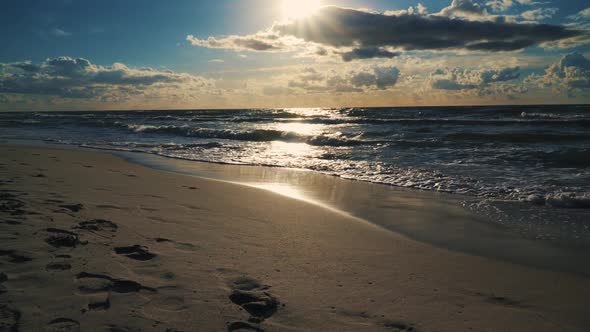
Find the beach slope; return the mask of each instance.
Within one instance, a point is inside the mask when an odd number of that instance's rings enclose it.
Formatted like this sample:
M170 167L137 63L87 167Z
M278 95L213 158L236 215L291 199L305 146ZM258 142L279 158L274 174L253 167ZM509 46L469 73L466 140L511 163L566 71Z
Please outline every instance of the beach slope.
M590 331L590 283L587 277L540 270L444 250L417 242L344 214L256 188L154 170L124 161L110 153L3 145L0 149L0 331L312 331Z

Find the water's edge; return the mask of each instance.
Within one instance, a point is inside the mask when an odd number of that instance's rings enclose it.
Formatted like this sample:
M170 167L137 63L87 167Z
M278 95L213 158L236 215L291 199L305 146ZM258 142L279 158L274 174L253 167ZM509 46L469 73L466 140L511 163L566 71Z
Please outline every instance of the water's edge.
M420 242L428 243L440 248L532 267L584 275L590 275L590 267L585 264L590 258L590 251L583 247L568 247L553 243L524 238L503 225L489 222L485 216L477 215L465 208L465 196L431 192L339 178L311 171L275 167L228 165L182 160L138 152L112 151L98 149L122 158L130 162L153 169L253 186L343 212ZM69 145L58 145L40 141L19 141L7 140L0 143L77 150L98 150L93 148Z

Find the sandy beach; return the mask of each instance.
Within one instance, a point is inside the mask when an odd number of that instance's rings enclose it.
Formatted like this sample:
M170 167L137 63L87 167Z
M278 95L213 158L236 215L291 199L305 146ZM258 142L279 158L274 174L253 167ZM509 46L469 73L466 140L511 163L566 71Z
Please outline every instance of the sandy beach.
M590 331L590 279L578 275L548 271L445 250L415 241L347 215L261 189L156 170L131 163L105 152L70 150L2 145L0 154L0 331L387 331Z

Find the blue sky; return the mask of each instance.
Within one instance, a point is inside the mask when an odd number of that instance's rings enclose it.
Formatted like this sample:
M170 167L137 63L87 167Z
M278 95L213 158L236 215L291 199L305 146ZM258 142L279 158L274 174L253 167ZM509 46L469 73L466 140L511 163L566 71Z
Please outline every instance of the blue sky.
M408 0L324 0L320 5L354 9L354 12L317 10L304 17L286 17L282 0L157 1L153 0L17 0L7 0L0 4L0 37L4 44L0 52L0 109L96 109L145 108L151 105L174 108L240 107L346 106L350 104L385 105L460 104L572 102L589 102L590 76L588 32L590 25L589 1L473 0L412 1ZM508 35L497 38L483 33L475 39L462 41L465 36L451 36L459 46L439 48L390 37L403 30L388 30L390 25L417 16L417 24L446 20L440 24L464 22L483 28L483 22L491 29L511 29ZM353 32L342 41L342 35L318 38L278 22L305 20L314 23L328 17L334 20L343 20L346 13L367 19L366 14L383 21L383 34L378 41ZM56 64L64 65L69 60L75 66L85 64L75 75L51 81L54 86L48 86L47 77L56 73ZM446 30L425 31L417 37L440 42ZM530 25L539 35L529 40L524 40L525 31L512 25ZM518 68L514 75L486 80L487 76L496 76L512 68ZM22 67L14 64L28 62L39 67L34 71L22 71ZM555 27L550 38L545 38L542 31L545 24ZM254 40L268 49L259 49L243 43ZM119 79L96 80L99 75L118 75ZM208 37L216 38L214 43L206 42ZM432 98L417 98L431 93ZM547 99L548 91L556 96ZM506 41L523 47L507 45Z

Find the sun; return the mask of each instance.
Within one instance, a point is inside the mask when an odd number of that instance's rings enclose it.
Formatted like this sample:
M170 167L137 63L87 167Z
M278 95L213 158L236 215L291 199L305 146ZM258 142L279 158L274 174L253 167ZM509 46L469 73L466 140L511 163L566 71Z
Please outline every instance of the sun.
M321 7L321 0L282 0L282 14L285 19L297 19L306 17L312 14L316 11Z

